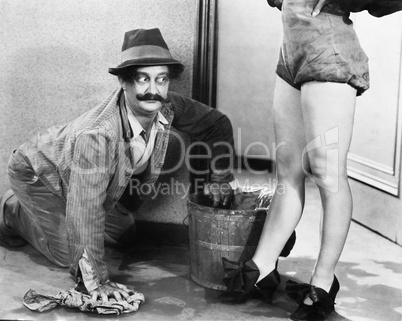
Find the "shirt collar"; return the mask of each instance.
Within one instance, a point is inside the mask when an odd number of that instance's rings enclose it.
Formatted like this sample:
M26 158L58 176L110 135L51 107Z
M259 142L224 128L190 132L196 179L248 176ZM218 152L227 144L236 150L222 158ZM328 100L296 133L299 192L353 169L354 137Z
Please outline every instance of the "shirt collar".
M167 119L164 116L159 110L157 116L156 120L162 125L167 125L168 123Z
M138 120L133 113L130 108L126 105L128 120L131 127L133 133L133 137L136 138L144 131L143 127L141 125ZM168 122L161 112L159 110L154 120L154 124L159 128L164 131L164 125L168 124Z

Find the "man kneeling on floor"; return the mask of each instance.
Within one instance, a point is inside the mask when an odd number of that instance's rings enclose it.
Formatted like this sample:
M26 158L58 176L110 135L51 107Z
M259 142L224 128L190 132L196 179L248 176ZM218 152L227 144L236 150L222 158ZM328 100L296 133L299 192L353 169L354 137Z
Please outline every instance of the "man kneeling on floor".
M82 280L91 297L106 302L109 297L118 300L129 298L129 291L126 286L111 281L104 258L104 240L131 240L134 221L131 215L123 215L115 209L116 205L129 188L133 179L140 180L142 184L152 184L156 182L164 162L171 126L190 135L192 140L205 142L212 150L211 181L215 187L210 193L214 199L215 205L229 202L231 188L227 183L233 179L229 164L233 149L233 131L229 119L219 111L173 92L168 92L170 81L183 71L184 66L172 57L159 29L126 31L122 49L122 63L115 68L109 68L109 73L118 76L121 87L102 103L64 126L55 127L27 142L13 151L8 166L11 189L2 196L0 204L0 244L6 247L23 246L27 241L56 265L70 268L70 272L78 281ZM132 203L140 202L139 197L133 198Z

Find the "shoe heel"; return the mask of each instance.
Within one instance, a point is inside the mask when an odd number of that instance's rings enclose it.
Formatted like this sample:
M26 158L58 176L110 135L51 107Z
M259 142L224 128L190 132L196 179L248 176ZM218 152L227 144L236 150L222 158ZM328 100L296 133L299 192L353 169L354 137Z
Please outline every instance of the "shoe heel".
M340 285L338 280L336 276L334 274L334 279L330 289L328 293L335 303L335 299L340 289Z
M338 279L334 275L334 279L329 292L327 292L321 288L313 286L309 284L299 284L293 281L288 280L285 290L290 298L294 299L298 303L298 308L291 314L290 318L295 321L326 320L329 315L334 311L335 299L340 287ZM313 302L312 306L304 304L304 299L308 296Z
M280 283L280 276L277 270L275 268L273 271L261 280L256 284L255 283L255 287L258 291L258 292L263 299L264 301L271 302L272 300L273 295Z

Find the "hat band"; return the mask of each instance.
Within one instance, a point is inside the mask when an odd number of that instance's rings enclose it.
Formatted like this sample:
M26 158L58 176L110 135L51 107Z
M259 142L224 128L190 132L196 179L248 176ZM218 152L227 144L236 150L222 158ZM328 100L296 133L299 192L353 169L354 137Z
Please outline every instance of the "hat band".
M170 53L167 49L157 46L149 45L146 45L142 46L138 46L129 48L123 51L121 57L123 62L130 60L137 59L151 58L164 59L172 59L172 57Z

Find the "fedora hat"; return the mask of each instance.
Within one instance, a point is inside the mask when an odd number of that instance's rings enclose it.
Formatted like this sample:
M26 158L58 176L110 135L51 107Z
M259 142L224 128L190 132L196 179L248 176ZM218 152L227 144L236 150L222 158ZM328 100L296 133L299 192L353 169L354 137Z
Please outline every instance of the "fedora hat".
M174 66L180 74L184 69L184 66L178 61L172 58L168 47L162 36L161 31L157 28L153 29L137 29L129 31L125 33L121 56L121 64L114 68L109 68L109 74L118 75L125 68L131 66L154 66L165 65Z

